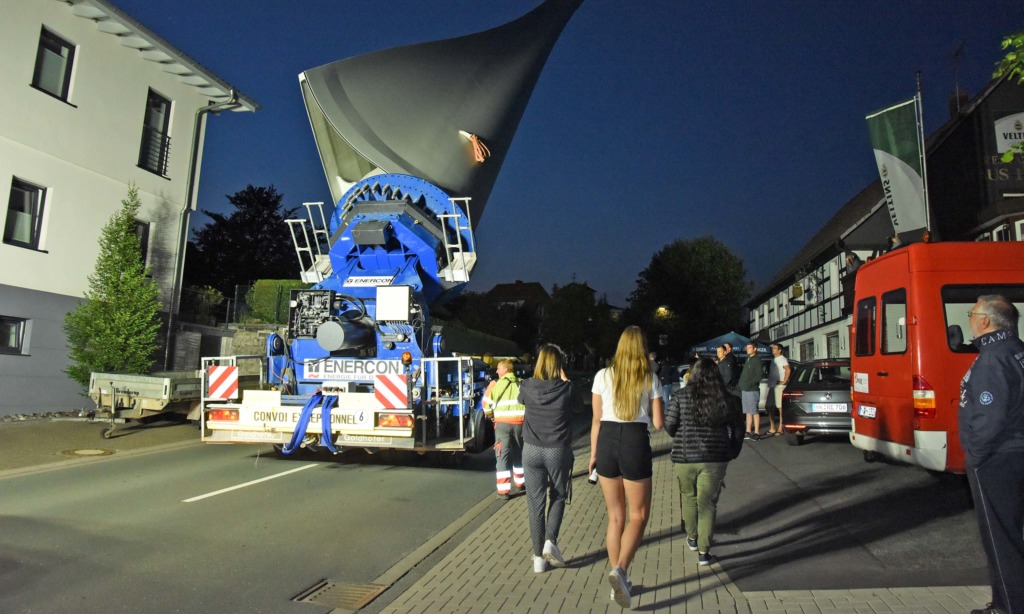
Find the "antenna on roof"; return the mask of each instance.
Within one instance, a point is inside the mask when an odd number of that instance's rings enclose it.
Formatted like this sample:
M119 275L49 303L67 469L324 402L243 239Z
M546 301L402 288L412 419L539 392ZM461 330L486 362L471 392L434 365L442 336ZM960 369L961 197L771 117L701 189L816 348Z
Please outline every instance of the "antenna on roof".
M956 111L958 116L960 113L960 98L961 100L958 78L958 67L964 56L966 41L962 40L953 52L951 61L952 65L954 80L954 96L956 100Z

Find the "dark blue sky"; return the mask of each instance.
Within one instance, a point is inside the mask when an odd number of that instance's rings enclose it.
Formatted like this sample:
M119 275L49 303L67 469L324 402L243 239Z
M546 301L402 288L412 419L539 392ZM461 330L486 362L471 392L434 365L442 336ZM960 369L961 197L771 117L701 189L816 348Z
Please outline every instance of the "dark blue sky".
M479 291L516 279L551 285L583 280L620 307L655 251L677 239L712 234L738 253L756 285L764 284L844 204L877 176L864 115L914 95L914 72L921 70L926 134L949 119L948 100L954 89L953 50L966 43L956 76L972 96L989 81L1002 36L1024 27L1023 0L777 0L773 1L585 0L554 49L521 123L476 235L480 261L469 289ZM251 184L276 186L288 205L331 200L301 100L297 76L303 70L369 51L472 33L508 22L536 7L538 0L240 0L154 2L150 0L113 0L122 9L264 106L258 114L224 114L210 120L199 195L199 208L226 211L226 196Z

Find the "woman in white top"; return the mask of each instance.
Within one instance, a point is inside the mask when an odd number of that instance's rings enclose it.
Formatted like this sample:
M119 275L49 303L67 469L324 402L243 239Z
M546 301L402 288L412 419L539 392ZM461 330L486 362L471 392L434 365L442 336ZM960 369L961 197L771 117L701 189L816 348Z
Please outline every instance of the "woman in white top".
M630 607L631 585L626 572L640 544L649 514L652 482L652 453L648 428L661 429L663 424L663 403L660 383L647 358L646 342L640 327L630 326L622 333L611 366L597 372L592 389L593 421L592 425L590 470L597 470L609 517L606 539L606 545L612 570L609 575L613 600L624 609ZM627 502L629 507L629 524L625 523Z

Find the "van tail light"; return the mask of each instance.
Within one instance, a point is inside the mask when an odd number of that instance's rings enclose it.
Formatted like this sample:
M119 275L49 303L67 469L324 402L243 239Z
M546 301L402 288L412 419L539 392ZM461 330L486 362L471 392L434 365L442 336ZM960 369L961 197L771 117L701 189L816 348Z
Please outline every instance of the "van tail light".
M207 411L207 421L239 421L239 411L236 409L216 409Z
M922 376L918 375L913 375L913 392L914 414L915 418L926 418L931 419L936 417L936 400L934 390Z
M792 390L785 389L782 396L784 400L786 399L793 400L798 399L804 396L804 392L799 390Z

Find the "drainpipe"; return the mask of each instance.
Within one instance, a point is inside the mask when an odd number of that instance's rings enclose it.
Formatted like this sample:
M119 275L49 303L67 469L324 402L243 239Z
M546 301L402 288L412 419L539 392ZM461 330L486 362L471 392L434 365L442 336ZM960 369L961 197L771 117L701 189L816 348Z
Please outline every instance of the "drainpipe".
M171 348L176 317L179 308L183 279L185 252L188 230L188 219L193 206L199 153L204 116L209 113L240 106L236 90L232 89L229 100L212 104L199 108L195 113L193 137L187 179L187 190L179 220L174 266L172 290L168 313L167 333L165 343L164 369L171 369Z

